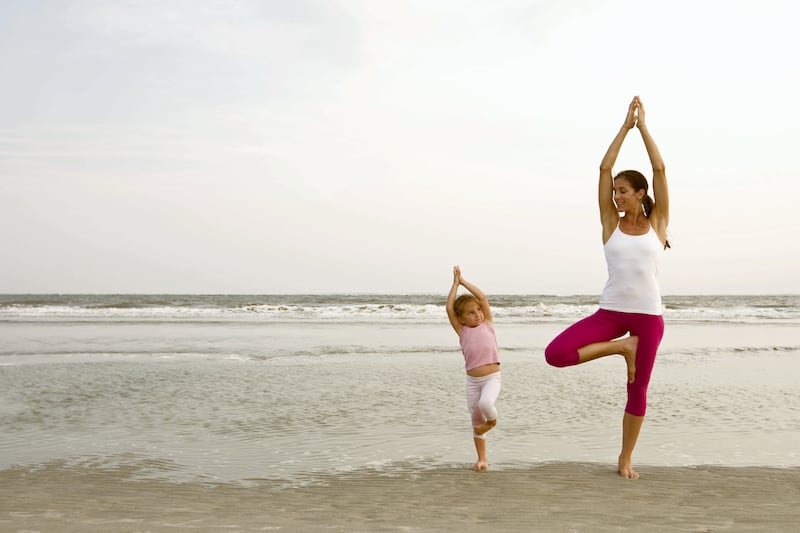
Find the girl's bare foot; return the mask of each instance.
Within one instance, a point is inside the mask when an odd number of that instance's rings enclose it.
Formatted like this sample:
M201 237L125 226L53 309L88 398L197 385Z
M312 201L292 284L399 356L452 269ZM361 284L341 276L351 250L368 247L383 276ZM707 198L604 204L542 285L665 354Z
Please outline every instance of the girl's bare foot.
M635 379L636 369L636 354L638 343L638 336L630 336L624 341L621 353L625 358L627 366L628 382L632 384Z
M633 469L630 459L623 459L621 456L618 461L618 473L623 477L627 479L639 479L639 473Z
M473 426L474 433L478 435L481 435L487 432L493 428L497 424L497 420L495 419L490 421L485 422L477 426Z
M488 464L487 462L483 460L479 460L472 466L472 470L478 472L483 471L487 471L488 469Z

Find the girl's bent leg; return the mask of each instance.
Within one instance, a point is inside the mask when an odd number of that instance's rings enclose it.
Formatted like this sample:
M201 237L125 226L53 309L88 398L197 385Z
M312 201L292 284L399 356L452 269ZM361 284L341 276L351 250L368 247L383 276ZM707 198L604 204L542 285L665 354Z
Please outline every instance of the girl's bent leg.
M476 425L473 418L473 425L475 436L482 435L494 427L497 422L497 411L495 405L501 389L501 376L500 371L492 374L478 378L481 382L480 391L480 395L478 399L477 405L484 421Z

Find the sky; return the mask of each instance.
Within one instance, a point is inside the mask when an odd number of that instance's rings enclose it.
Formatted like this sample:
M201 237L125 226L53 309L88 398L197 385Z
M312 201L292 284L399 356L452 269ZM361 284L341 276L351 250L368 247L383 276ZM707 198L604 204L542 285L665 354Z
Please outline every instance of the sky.
M665 160L670 190L670 242L659 272L663 294L800 294L800 246L797 204L800 187L800 71L798 65L800 5L793 1L459 0L229 0L33 0L0 3L0 59L4 73L0 96L0 293L447 293L456 263L468 279L490 294L599 294L606 278L597 201L598 166L634 95L642 97L650 130ZM613 171L635 168L653 176L640 134L629 132Z

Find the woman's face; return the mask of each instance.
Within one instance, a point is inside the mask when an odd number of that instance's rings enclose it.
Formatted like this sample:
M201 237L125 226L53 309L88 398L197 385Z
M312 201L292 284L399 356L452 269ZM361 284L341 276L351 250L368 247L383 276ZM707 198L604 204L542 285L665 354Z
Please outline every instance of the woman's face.
M624 212L635 211L642 203L642 199L645 193L643 189L635 192L631 183L624 178L616 178L613 183L614 201L619 212Z

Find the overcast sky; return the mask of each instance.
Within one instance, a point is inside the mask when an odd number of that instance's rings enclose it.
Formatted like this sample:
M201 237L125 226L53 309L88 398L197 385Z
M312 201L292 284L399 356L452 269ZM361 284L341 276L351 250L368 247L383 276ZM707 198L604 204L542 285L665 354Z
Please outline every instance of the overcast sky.
M663 294L800 293L800 244L797 205L800 186L800 70L798 64L800 7L794 1L760 1L372 0L165 1L35 0L0 2L0 250L0 292L293 293L339 292L446 293L457 263L466 277L490 293L600 294L606 276L596 195L598 165L636 93L642 97L651 131L665 159L671 195L670 241L661 272ZM614 169L637 168L652 176L640 134L632 129Z

